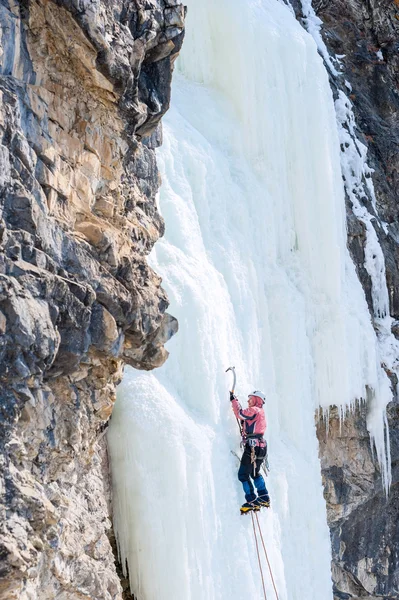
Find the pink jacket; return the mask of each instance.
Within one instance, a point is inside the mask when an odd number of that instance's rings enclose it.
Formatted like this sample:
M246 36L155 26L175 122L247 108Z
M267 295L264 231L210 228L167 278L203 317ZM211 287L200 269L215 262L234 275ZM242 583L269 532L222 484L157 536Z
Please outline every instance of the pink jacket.
M232 407L235 415L242 424L243 428L243 432L246 436L259 435L264 435L267 425L264 409L258 406L253 406L252 408L242 409L238 399L235 398L232 402Z

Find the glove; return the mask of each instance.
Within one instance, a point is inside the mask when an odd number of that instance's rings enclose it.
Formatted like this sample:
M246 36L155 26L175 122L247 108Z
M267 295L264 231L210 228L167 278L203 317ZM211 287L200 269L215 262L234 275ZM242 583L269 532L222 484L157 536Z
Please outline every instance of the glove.
M230 391L230 401L236 400L236 398L233 392Z

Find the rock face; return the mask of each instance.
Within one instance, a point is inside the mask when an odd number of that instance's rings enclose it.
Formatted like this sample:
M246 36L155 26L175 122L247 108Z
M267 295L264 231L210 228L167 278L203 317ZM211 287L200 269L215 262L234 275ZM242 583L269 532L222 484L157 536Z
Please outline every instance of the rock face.
M161 141L160 119L168 108L173 64L182 44L185 10L178 0L0 0L0 463L0 600L28 600L121 599L123 594L110 541L108 466L103 436L124 363L146 370L161 365L168 355L163 345L177 329L176 320L165 312L168 303L159 278L146 264L146 256L164 229L154 200L159 184L154 150ZM368 146L368 163L373 168L378 212L374 225L385 256L391 315L398 321L393 330L399 337L399 224L397 212L399 177L398 73L399 5L398 0L313 0L314 9L324 23L323 39L332 54L341 56L341 75L330 79L335 94L343 88L353 104L361 141ZM393 402L389 409L393 485L386 499L378 463L372 451L366 426L366 404L362 404L341 423L335 409L331 409L328 427L320 420L317 429L333 551L333 575L336 600L367 598L399 598L399 534L397 520L399 508L399 451L398 404ZM365 229L348 204L348 243L372 312L371 281L364 267ZM300 0L292 0L298 19L304 20ZM374 209L369 197L360 198L371 213Z
M332 569L336 599L345 600L352 598L398 598L399 510L398 462L399 458L398 429L398 408L396 404L391 405L388 412L391 429L391 451L393 483L388 499L383 488L379 468L371 449L369 433L366 428L366 404L361 404L341 422L336 409L331 410L328 433L324 422L320 421L317 430L319 441L324 488L331 535L333 559Z
M1 478L0 483L0 599L115 599L123 597L108 536L110 526L106 461L101 437L112 407L124 363L146 370L161 365L168 356L163 344L178 330L176 320L165 312L169 305L159 277L149 268L145 258L165 228L154 201L159 182L154 150L161 140L160 119L169 106L172 66L182 44L185 9L177 0L0 0L0 443Z
M353 105L360 141L368 147L367 162L374 171L372 175L376 198L376 213L368 194L358 199L375 217L372 222L384 254L391 315L395 320L399 320L399 221L398 217L399 171L399 95L398 91L399 77L399 2L387 0L329 0L313 0L313 8L323 23L322 32L323 39L331 55L340 56L339 75L330 77L335 98L341 88L348 95ZM335 408L331 410L327 434L326 423L318 422L317 431L320 444L320 454L332 544L333 559L332 568L336 600L372 598L399 599L399 536L398 526L399 504L399 407L396 399L387 410L391 442L392 486L388 499L382 485L380 470L375 455L372 451L366 426L367 404L362 404L341 423ZM373 315L371 281L364 266L365 256L365 226L355 217L348 199L347 210L348 244ZM306 26L301 1L292 1L298 19ZM388 371L394 392L396 392L397 377ZM399 329L394 322L393 333L398 336Z

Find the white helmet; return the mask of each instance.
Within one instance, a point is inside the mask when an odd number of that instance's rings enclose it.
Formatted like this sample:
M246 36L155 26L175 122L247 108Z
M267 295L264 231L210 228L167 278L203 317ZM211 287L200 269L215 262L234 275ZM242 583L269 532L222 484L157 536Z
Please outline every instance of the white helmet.
M263 402L264 404L266 401L266 396L261 392L257 390L248 395L251 396L255 396L260 398Z

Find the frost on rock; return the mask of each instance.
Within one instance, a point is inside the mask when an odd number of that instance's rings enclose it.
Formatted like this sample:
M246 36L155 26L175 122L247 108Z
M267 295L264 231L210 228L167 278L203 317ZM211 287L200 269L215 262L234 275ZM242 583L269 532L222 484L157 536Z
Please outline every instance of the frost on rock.
M391 481L391 470L389 430L386 412L387 405L394 398L387 372L398 373L399 343L394 336L391 328L394 320L389 316L389 302L384 255L372 222L377 220L386 233L387 227L385 223L378 219L374 189L371 176L372 172L366 161L367 147L358 140L355 133L356 125L351 103L343 91L338 89L338 97L335 102L335 106L341 150L341 166L346 192L351 202L353 211L358 220L364 224L366 231L365 259L364 266L371 279L372 284L373 322L378 342L378 363L376 367L376 380L368 384L366 394L359 399L367 399L368 403L367 426L375 446L382 474L383 485L387 494ZM334 68L333 61L340 65L340 59L345 56L335 56L330 54L321 36L322 21L316 14L312 5L312 0L301 0L305 27L314 40L327 68L333 77L339 77L340 73ZM364 204L369 198L374 214L370 213ZM334 403L340 405L341 417L345 411L345 403ZM351 84L345 80L344 84L348 90L352 90ZM328 407L324 407L324 414L328 415Z
M394 320L390 317L388 288L386 282L385 258L373 222L379 224L385 231L387 226L378 219L375 194L371 176L372 172L366 161L367 147L356 138L356 125L351 103L348 97L340 89L335 104L341 149L341 165L346 191L356 217L364 224L366 232L365 257L364 265L371 279L372 287L373 317L378 343L381 368L378 372L378 385L369 391L370 407L367 422L370 434L375 443L377 454L382 470L383 483L387 492L391 481L391 469L389 431L386 414L386 406L393 398L390 380L386 371L399 374L399 342L392 333L392 327ZM364 205L371 200L372 214Z
M333 63L334 59L339 64L338 58L330 55L321 35L321 27L323 23L321 19L316 14L312 5L312 0L301 0L302 10L304 25L306 29L315 41L318 49L332 75L337 76L338 72Z

